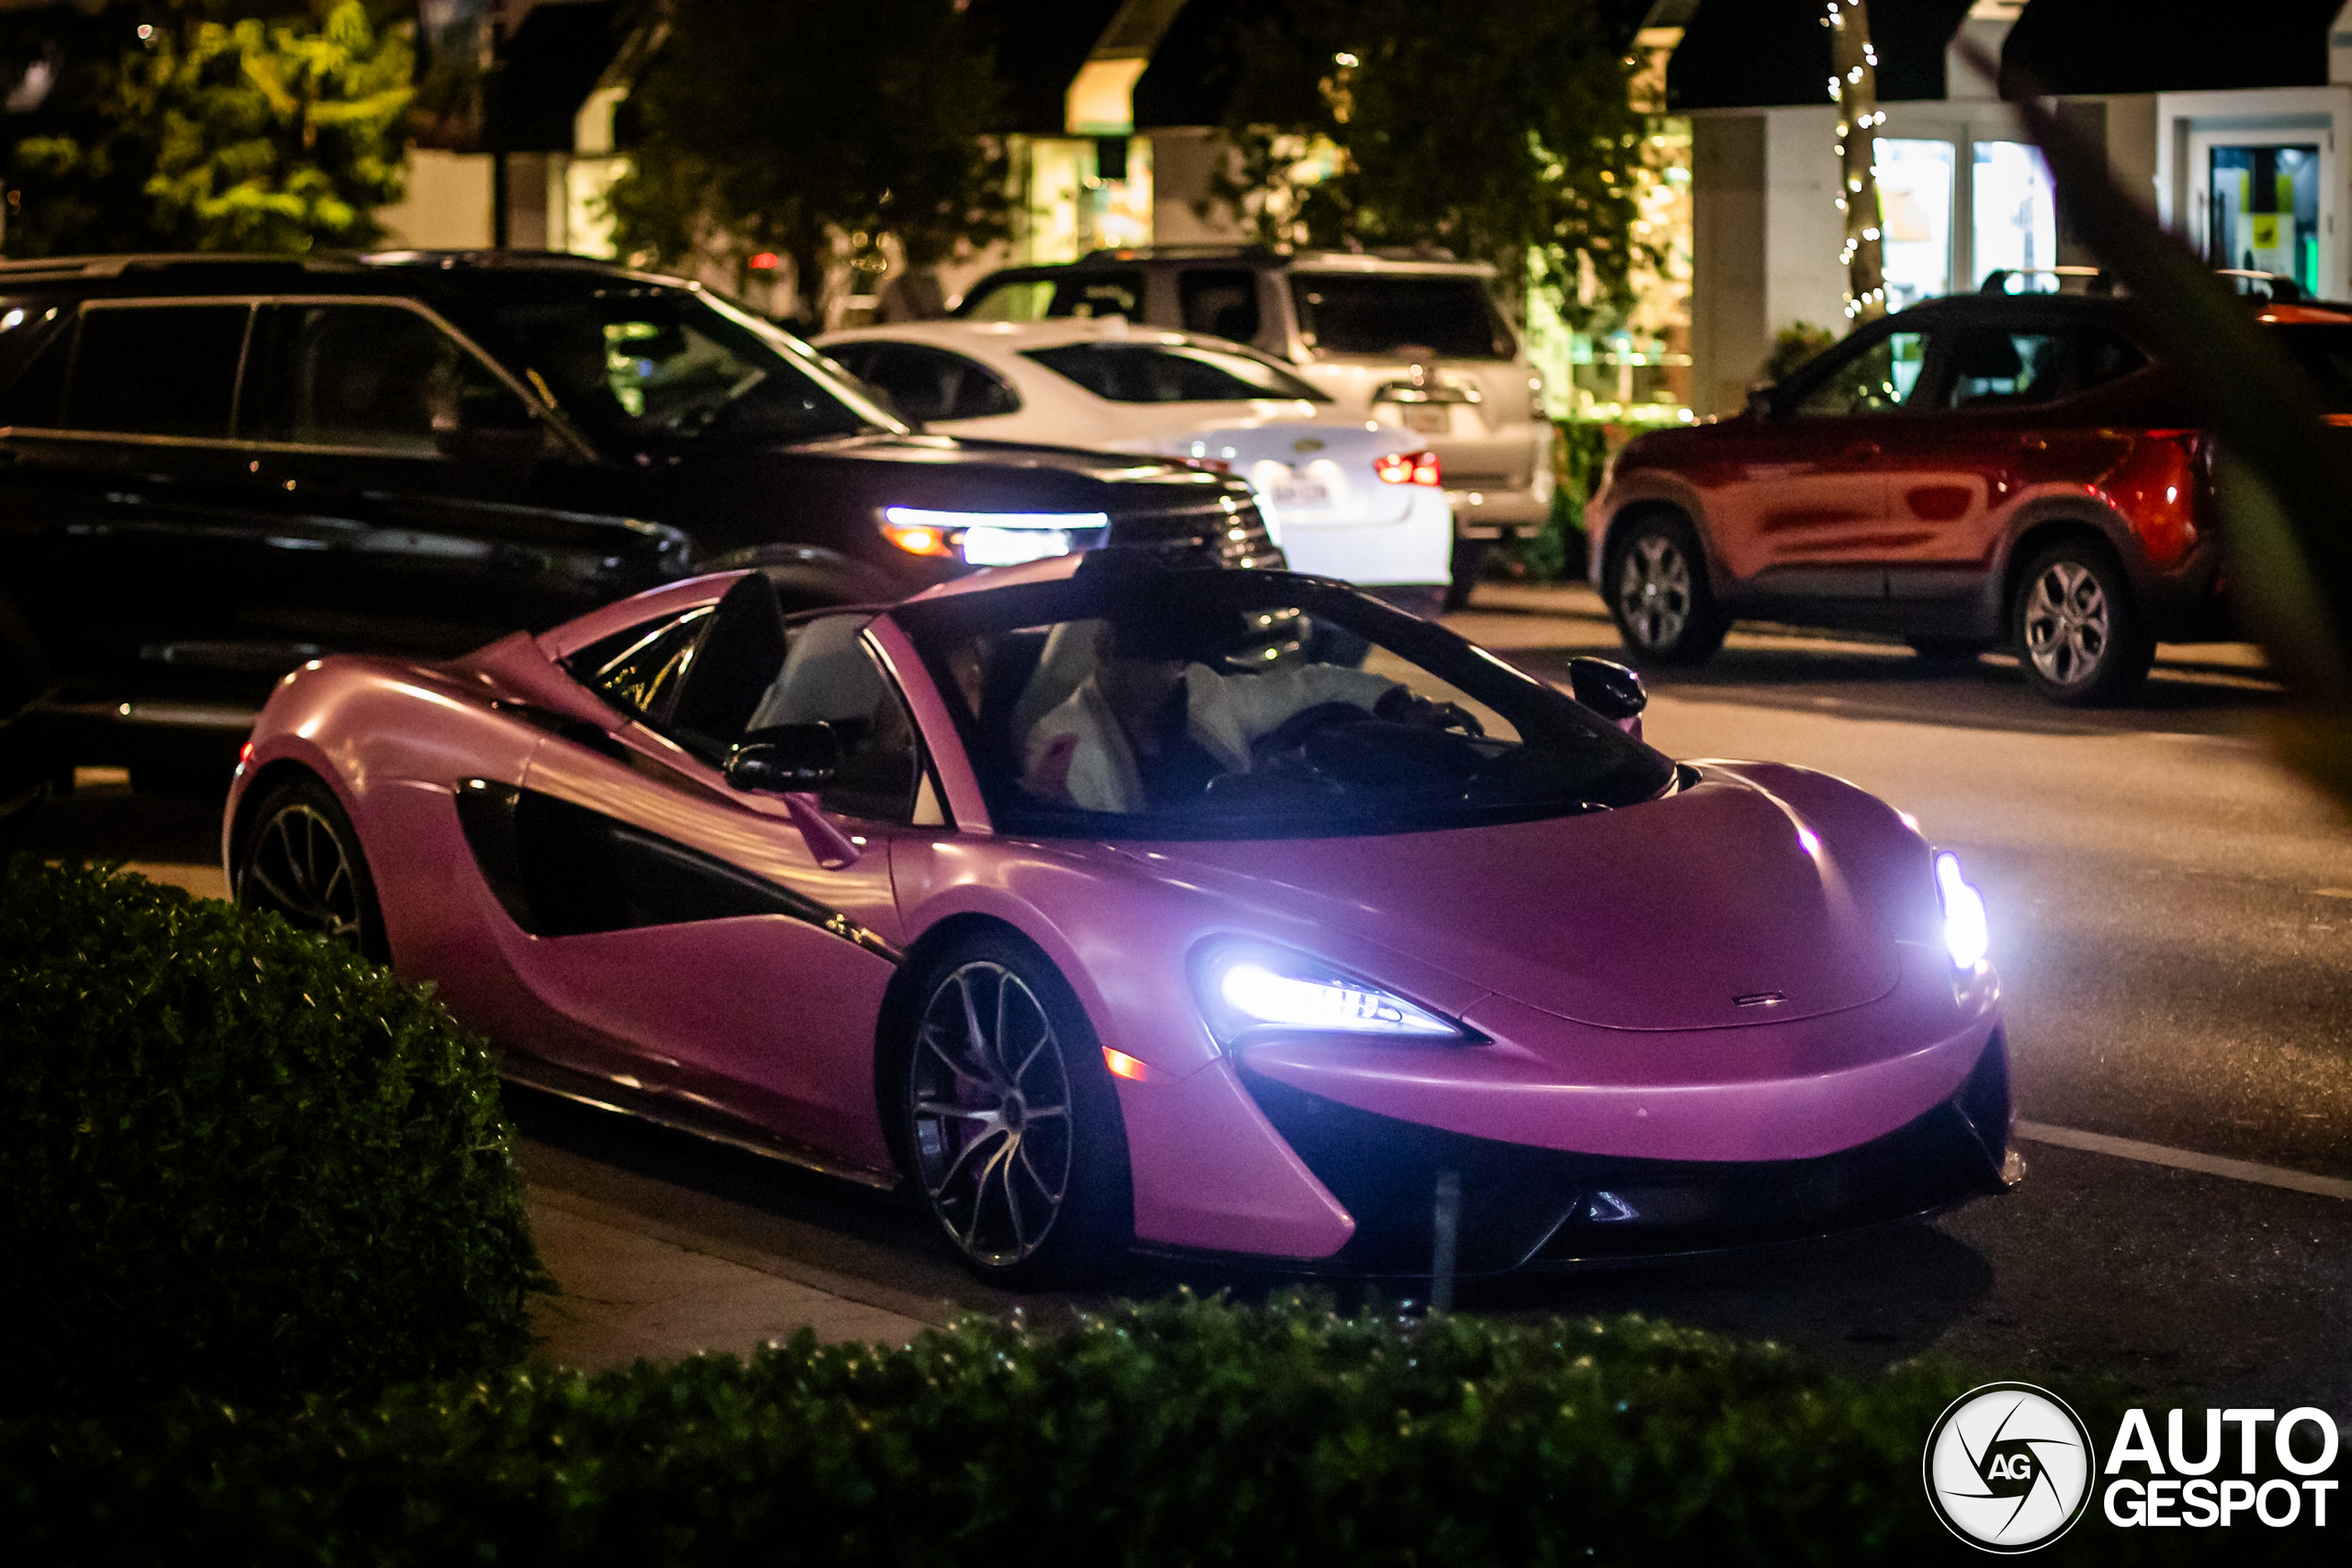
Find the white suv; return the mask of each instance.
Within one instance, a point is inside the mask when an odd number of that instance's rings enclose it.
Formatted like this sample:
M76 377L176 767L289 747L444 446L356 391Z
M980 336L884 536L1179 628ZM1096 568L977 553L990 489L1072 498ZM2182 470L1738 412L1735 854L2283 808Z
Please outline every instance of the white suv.
M1246 343L1281 358L1335 400L1340 415L1399 427L1438 456L1455 521L1457 542L1453 581L1465 593L1489 541L1535 532L1545 521L1552 502L1551 429L1539 406L1541 385L1491 297L1492 268L1481 264L1340 253L1281 253L1240 247L1164 246L1094 252L1079 262L1001 269L975 284L955 313L967 320L1012 321L1109 315Z

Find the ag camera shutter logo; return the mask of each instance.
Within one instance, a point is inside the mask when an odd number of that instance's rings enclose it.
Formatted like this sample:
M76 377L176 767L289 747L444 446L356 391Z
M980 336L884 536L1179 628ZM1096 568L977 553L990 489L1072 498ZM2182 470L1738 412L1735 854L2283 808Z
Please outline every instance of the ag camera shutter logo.
M1984 1385L1964 1394L1945 1410L1929 1432L1922 1464L1929 1503L1941 1522L1962 1540L1989 1552L2016 1553L2037 1550L2064 1535L2086 1511L2097 1470L2091 1436L2078 1416L2058 1397L2032 1384L2006 1382Z

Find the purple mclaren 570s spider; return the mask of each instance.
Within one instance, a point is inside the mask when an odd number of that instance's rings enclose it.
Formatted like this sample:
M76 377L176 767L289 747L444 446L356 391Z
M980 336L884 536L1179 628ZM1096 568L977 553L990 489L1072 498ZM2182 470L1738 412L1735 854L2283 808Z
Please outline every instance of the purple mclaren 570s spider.
M1640 740L1640 683L1618 666L1581 660L1566 691L1342 584L1275 571L1183 570L1116 548L975 575L896 604L789 615L757 570L682 581L447 663L333 657L288 674L263 712L228 804L223 854L237 899L345 940L421 982L499 1047L507 1077L919 1197L948 1244L982 1277L1019 1286L1100 1277L1131 1249L1210 1253L1367 1274L1427 1272L1442 1208L1465 1273L1635 1259L1795 1239L1939 1212L2016 1179L2007 1052L1980 897L1906 816L1837 778L1779 763L1671 760Z

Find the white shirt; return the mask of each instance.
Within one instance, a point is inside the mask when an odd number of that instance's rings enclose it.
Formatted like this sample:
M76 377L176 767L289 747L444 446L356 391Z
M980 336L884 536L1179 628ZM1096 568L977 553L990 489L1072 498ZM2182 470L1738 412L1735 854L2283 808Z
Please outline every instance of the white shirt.
M1295 664L1257 673L1224 675L1198 662L1184 669L1188 736L1229 773L1250 771L1250 746L1295 714L1326 703L1346 702L1369 711L1396 683L1378 675L1329 664ZM1089 811L1135 813L1148 807L1132 745L1091 674L1065 700L1038 721L1023 742L1024 788L1043 798L1063 800Z

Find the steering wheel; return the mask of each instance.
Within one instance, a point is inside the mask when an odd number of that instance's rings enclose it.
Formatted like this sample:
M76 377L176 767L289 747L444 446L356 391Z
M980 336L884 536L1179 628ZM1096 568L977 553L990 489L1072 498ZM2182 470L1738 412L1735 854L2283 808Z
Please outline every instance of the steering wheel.
M1250 749L1253 763L1261 763L1302 752L1308 740L1318 733L1370 720L1372 716L1356 705L1342 701L1329 701L1310 705L1288 716L1276 728L1253 742Z

